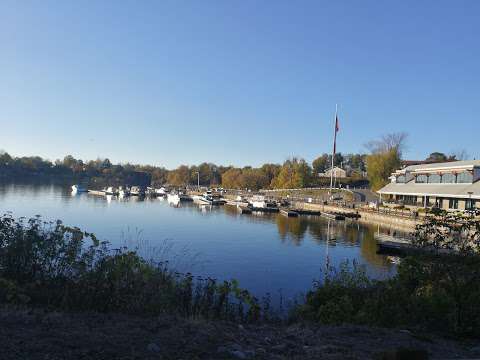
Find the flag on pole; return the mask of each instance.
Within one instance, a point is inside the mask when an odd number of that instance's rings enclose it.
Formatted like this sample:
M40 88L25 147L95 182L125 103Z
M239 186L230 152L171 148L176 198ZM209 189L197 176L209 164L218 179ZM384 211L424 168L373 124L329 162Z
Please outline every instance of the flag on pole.
M336 114L335 121L335 127L334 142L334 146L333 153L335 156L336 152L336 139L337 133L339 130L339 124L338 117Z

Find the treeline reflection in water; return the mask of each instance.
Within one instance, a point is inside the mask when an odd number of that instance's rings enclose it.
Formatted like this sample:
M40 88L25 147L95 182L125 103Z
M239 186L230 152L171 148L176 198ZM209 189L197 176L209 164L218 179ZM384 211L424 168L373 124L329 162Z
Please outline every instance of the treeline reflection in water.
M340 245L348 247L359 246L362 257L369 263L381 267L388 267L392 265L385 256L377 254L377 247L374 235L380 230L378 226L374 225L361 224L355 220L338 221L328 220L318 216L310 216L288 217L277 214L255 212L250 215L241 215L235 207L225 206L225 214L234 217L244 217L248 216L250 222L265 222L276 224L279 236L282 242L288 242L296 246L301 246L308 234L318 245L325 245L328 241L328 246L333 246Z

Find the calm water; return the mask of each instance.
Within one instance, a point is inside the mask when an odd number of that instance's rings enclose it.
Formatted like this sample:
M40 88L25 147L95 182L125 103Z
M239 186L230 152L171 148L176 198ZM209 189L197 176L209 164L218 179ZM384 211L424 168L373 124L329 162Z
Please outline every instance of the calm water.
M61 219L65 223L94 233L101 239L110 241L114 246L140 246L141 253L171 260L183 271L191 271L197 275L210 276L220 279L239 279L240 285L259 295L269 292L274 296L281 288L283 294L289 296L306 291L311 285L313 280L319 278L328 258L331 264L337 265L346 259L354 260L366 265L369 275L379 278L387 277L395 273L395 267L383 256L377 255L373 236L377 226L366 226L353 222L333 222L317 217L286 218L277 214L239 215L235 209L227 206L209 208L190 203L176 207L161 199L147 199L140 201L134 197L124 200L86 194L72 196L69 188L55 185L27 185L9 184L0 186L0 212L12 211L15 217L40 215L47 220Z

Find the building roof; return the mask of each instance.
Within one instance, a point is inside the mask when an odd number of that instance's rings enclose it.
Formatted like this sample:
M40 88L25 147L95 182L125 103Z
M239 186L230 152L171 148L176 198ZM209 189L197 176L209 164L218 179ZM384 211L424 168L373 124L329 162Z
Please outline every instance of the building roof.
M480 199L480 180L471 184L419 184L412 181L408 183L389 183L377 192L381 194L405 195L426 196L464 198L469 198L470 196L469 192L471 192L471 198L476 199Z
M480 160L468 160L464 161L454 161L435 163L422 164L412 165L406 167L398 170L394 173L399 174L404 174L408 172L417 172L430 171L466 170L472 169L475 167L480 167Z
M455 168L467 168L480 167L480 160L466 160L462 161L455 161L435 163L412 165L405 168L407 170L413 171L414 170L421 170L419 169L426 170L446 169Z

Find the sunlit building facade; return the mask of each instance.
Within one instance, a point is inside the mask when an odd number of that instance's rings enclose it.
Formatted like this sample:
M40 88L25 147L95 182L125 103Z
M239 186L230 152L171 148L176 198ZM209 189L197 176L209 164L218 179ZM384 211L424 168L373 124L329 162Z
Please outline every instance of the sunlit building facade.
M467 209L480 208L480 160L472 160L470 161L459 161L416 165L408 166L393 173L390 178L391 182L378 191L383 202L390 203L400 204L408 206L427 207L436 207L449 210L463 210Z

